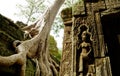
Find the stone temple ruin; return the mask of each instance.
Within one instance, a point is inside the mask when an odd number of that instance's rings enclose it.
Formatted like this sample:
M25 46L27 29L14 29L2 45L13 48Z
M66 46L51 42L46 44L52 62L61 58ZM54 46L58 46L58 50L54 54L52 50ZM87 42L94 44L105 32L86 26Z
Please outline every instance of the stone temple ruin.
M60 76L120 76L119 67L120 69L120 60L119 62L120 55L119 50L120 52L120 0L73 0L74 5L70 8L67 8L63 10L61 15L63 19L64 23L64 31L63 50L61 63L60 70Z

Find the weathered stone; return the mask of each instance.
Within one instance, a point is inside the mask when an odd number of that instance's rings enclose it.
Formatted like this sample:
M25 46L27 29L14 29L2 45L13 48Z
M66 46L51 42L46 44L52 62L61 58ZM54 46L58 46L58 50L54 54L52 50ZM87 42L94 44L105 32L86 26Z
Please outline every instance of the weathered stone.
M18 27L22 28L28 25L20 21L18 21L15 23L19 26Z
M109 57L105 57L105 58L96 59L95 61L96 71L96 75L99 76L112 76L111 68L110 65L111 67Z
M71 25L72 21L72 7L68 8L67 8L63 10L62 9L61 16L65 25L69 25L67 26Z
M14 22L9 19L1 15L0 16L0 55L3 56L8 56L12 55L16 53L12 43L13 43L14 40L24 40L23 36L24 32L22 31L21 30ZM19 76L19 73L20 65L16 64L13 65L8 67L2 66L0 66L0 76ZM27 64L26 69L26 76L35 76L36 65L32 60L28 58L26 64Z
M71 29L69 30L68 30L69 28L67 24L70 18L67 19L68 16L67 13L62 13L64 16L62 16L65 26L64 30L65 30L64 34L63 49L63 51L62 61L64 60L64 62L62 62L61 63L61 69L60 75L61 76L67 75L72 76L112 76L118 76L120 75L119 71L115 69L115 67L119 69L120 68L120 64L118 59L119 55L120 45L120 36L119 38L120 32L120 27L119 29L120 21L120 1L118 0L86 0L80 3L80 0L75 0L72 8L72 25L69 25ZM90 32L92 36L91 38L93 42L92 43L92 49L93 53L91 57L93 57L92 60L94 62L87 67L88 69L89 67L87 75L84 75L85 69L83 69L83 72L78 73L79 62L79 58L77 58L81 55L76 51L80 51L78 47L80 44L82 40L80 36L81 36L81 28L84 25L88 27L88 31ZM66 63L65 62L70 64L71 64L71 67L69 67L62 63ZM72 54L69 56L72 56L71 60L67 59L70 57L65 57L70 54ZM66 42L68 41L68 42L70 41L72 45L64 46L67 44L71 44ZM72 47L69 51L68 53L66 49L64 49L65 48L69 48ZM71 70L68 70L68 68L72 70L71 71L70 75L67 73ZM69 31L73 33L67 34ZM81 66L82 68L85 64L83 63L83 66ZM82 28L83 29L85 30L85 28ZM66 18L64 18L65 16L66 16ZM63 74L61 74L62 73L63 71ZM77 1L79 2L76 2Z
M23 33L24 35L23 31L21 31L19 27L14 23L13 22L13 21L7 18L2 16L1 14L0 17L0 30L6 32L4 33L8 34L15 39L22 40L23 38Z
M84 15L85 13L85 8L84 1L80 0L74 0L73 3L74 4L72 10L72 15Z
M69 9L68 7L67 9L62 11L62 15L61 15L64 21L68 23L63 23L67 26L64 27L64 32L63 47L62 58L61 62L60 71L60 76L72 76L72 72L73 74L72 69L72 37L71 39L72 35L71 37L72 31L71 33L72 26L71 21L72 21L71 17L72 18L71 8ZM68 16L68 20L67 18ZM67 16L64 16L65 15ZM66 67L67 66L69 67Z

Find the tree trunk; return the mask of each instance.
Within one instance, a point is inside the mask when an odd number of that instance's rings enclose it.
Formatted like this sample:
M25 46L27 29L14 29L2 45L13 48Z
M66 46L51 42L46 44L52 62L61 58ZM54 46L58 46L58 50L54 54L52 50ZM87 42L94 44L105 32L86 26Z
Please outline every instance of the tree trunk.
M32 25L31 29L29 26L27 29L25 27L24 30L28 30L29 27L30 30L34 28L34 29L38 31L38 32L37 36L35 33L35 36L29 40L23 41L22 42L18 41L14 42L14 47L15 45L18 54L16 54L6 57L0 56L0 65L10 66L14 64L14 63L18 63L18 64L22 65L21 70L20 76L25 76L26 62L26 56L27 56L36 60L38 67L37 71L36 76L58 76L58 72L56 67L58 67L58 66L50 56L48 49L48 38L51 27L58 11L61 6L64 2L66 0L56 0L52 6L48 8L46 12L43 15L41 20L39 20L34 24L35 26ZM20 44L17 46L16 46L19 42Z

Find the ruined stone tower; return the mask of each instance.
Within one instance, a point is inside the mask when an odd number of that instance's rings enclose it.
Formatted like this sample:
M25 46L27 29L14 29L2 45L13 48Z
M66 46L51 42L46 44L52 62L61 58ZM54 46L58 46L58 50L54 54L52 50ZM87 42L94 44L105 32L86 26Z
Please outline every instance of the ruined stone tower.
M120 56L119 54L120 48L120 0L73 0L73 6L69 8L64 9L61 16L62 16L64 24L64 31L63 50L61 64L60 68L60 72L59 76L120 76L119 67L120 69L120 64L119 60Z

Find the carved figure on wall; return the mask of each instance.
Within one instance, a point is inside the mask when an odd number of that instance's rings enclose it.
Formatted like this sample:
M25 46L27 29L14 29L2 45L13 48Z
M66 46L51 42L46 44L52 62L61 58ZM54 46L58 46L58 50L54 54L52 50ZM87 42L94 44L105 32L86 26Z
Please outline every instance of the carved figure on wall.
M91 59L90 58L89 56L92 50L92 44L91 46L92 41L90 37L91 37L91 34L87 31L83 31L81 35L81 39L82 41L79 46L79 51L82 51L80 52L79 63L79 71L77 72L81 73L82 71L83 75L84 76L86 76L88 71L88 67Z
M95 67L94 64L90 64L88 67L88 71L86 76L94 76L95 71Z

